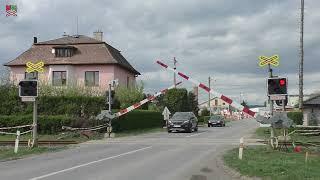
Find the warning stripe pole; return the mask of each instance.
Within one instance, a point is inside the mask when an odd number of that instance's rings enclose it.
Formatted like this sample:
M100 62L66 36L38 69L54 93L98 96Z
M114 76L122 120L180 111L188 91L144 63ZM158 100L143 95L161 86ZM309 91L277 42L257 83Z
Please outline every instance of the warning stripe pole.
M151 96L150 96L143 100L134 104L131 106L125 109L120 110L115 116L118 117L123 115L135 109L140 107L142 105L150 101L155 99L156 97L162 95L160 94L165 94L169 89L173 89L174 88L178 85L182 83L183 82L180 82L176 83L176 85L173 85L166 89L164 89L157 93Z
M165 64L160 61L157 61L157 65L158 64L164 68L177 73L178 75L187 80L191 82L201 88L215 96L218 97L228 104L241 111L255 118L256 118L258 114L252 111L248 108L243 106L230 98L218 92L211 89L204 84L182 73L177 71L169 66Z

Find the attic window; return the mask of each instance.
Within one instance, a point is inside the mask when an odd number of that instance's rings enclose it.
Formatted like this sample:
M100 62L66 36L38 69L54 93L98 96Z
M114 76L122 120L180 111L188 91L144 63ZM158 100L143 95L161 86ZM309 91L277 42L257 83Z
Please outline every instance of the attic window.
M65 47L54 47L54 51L53 51L55 55L55 57L70 57L74 55L74 52L75 48L73 47L67 46Z

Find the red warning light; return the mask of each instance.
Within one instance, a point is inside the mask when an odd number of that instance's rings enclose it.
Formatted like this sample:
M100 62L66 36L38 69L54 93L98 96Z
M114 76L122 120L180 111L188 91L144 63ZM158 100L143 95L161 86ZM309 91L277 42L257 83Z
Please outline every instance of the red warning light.
M286 84L286 80L284 79L280 79L279 83L280 85L281 86L287 85Z

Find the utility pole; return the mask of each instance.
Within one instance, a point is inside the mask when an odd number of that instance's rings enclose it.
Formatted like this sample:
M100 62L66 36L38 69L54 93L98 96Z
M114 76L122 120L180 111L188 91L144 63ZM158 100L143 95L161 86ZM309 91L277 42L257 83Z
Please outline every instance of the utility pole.
M209 112L209 116L211 116L211 98L210 94L212 93L208 93L208 104ZM211 90L211 78L209 75L208 80L208 85Z
M35 99L33 109L33 135L32 133L33 137L32 147L36 147L38 146L38 142L37 127L38 127L37 124L37 101L35 97Z
M108 105L109 105L108 109L111 115L111 89L112 85L110 81L109 86L109 90L108 97L109 95L108 100Z
M174 72L174 86L176 89L176 72ZM175 57L174 56L173 62L174 60L174 70L176 70L176 65L177 61Z
M108 106L109 106L108 109L110 114L112 114L111 105L112 100L111 99L111 94L112 82L109 82L108 86L109 85L108 102L109 103ZM111 137L112 123L112 119L110 119L109 122L109 126L107 128L108 137L110 138Z
M270 106L270 117L274 116L273 115L273 100L271 100L270 95L268 98ZM270 135L273 140L275 133L275 132L273 127L271 125L270 130ZM272 65L268 64L269 73L269 77L272 78L273 76L271 66Z
M273 100L271 100L270 95L268 98L270 106L270 116L273 116ZM268 64L269 73L269 77L272 78L273 76L271 66L272 65Z
M299 109L302 110L303 110L303 70L304 52L303 42L304 30L304 0L301 0L301 13L300 30L300 54L299 71Z

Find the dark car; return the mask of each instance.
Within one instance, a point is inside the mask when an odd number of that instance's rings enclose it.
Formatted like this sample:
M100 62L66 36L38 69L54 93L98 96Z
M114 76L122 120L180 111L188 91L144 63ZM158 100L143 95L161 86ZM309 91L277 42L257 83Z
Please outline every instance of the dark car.
M193 112L177 112L168 120L167 129L169 133L173 131L185 131L191 133L193 130L196 131L198 130L198 120L196 116L195 116Z
M221 126L225 126L225 122L223 117L221 116L211 116L209 120L208 121L208 127L218 126L223 127Z

